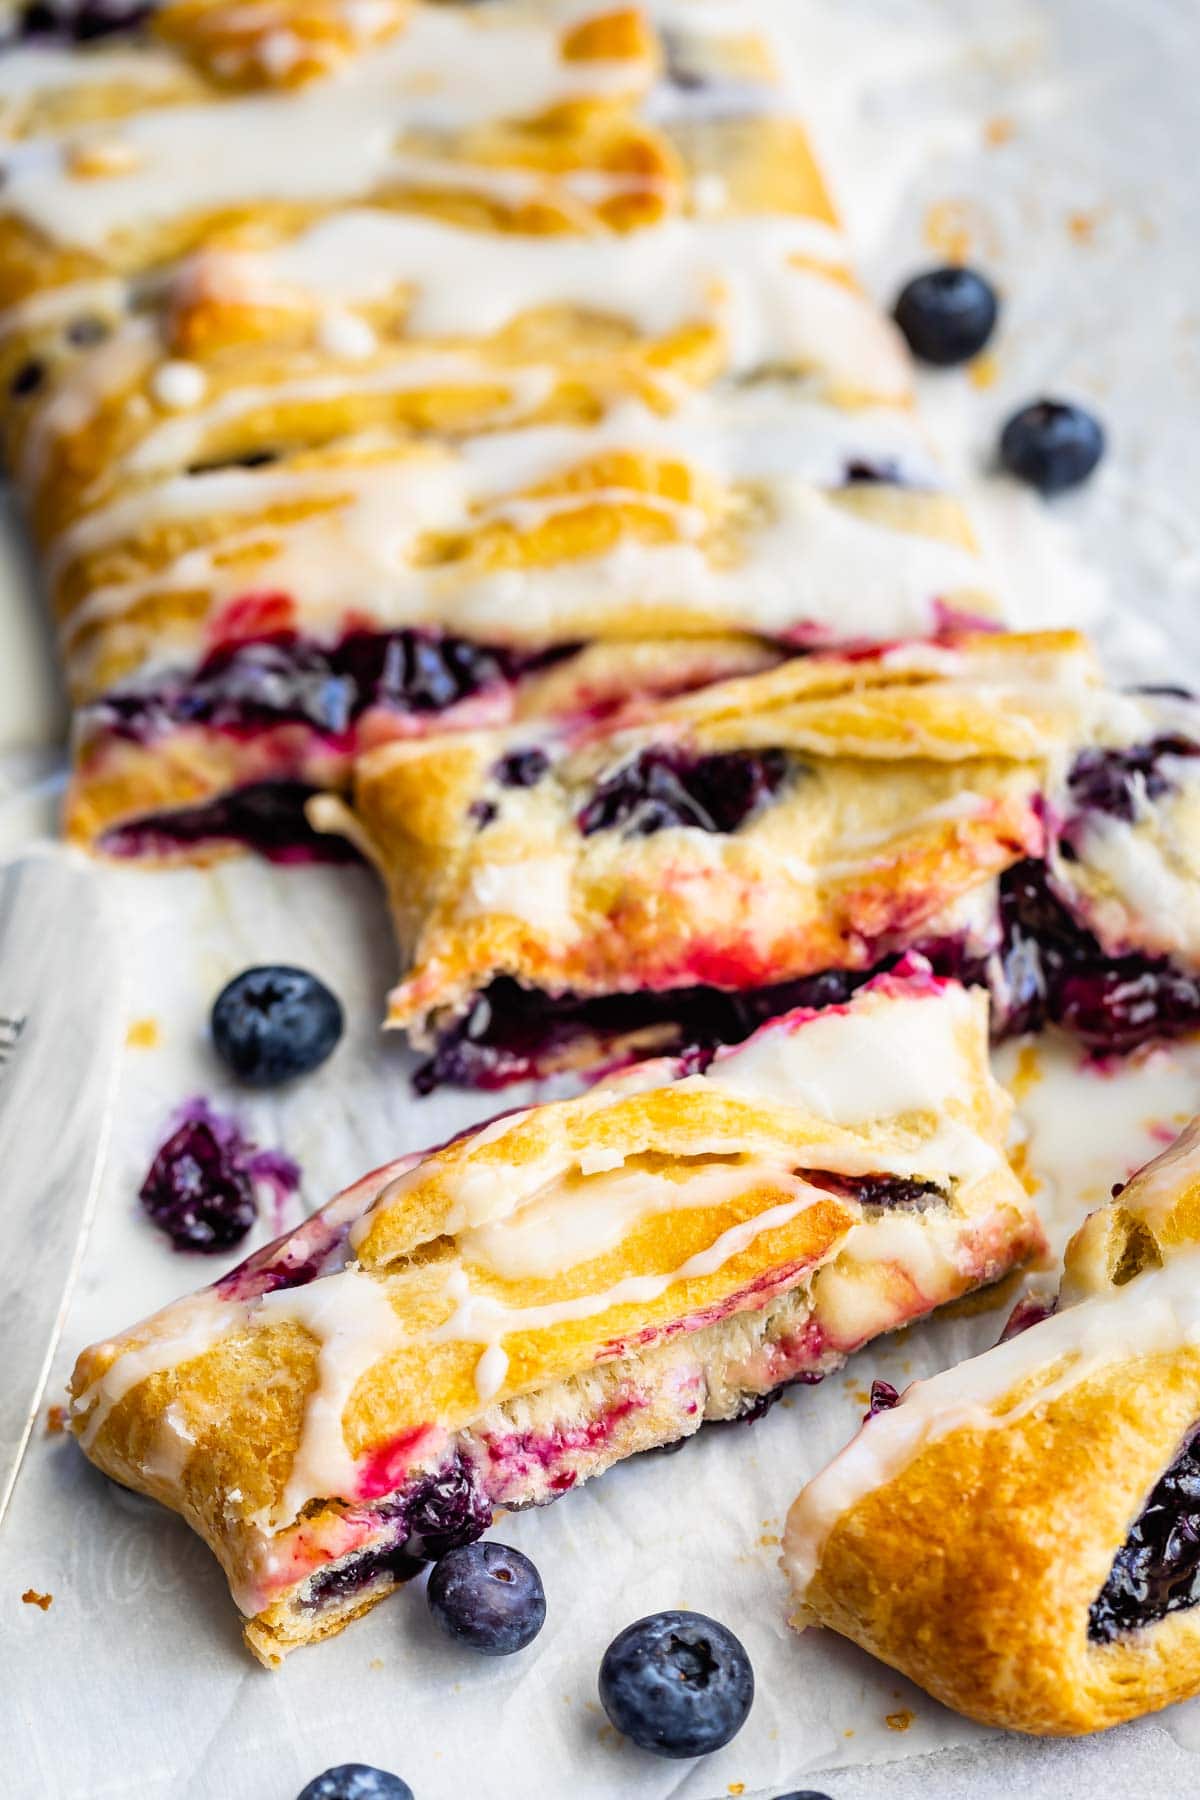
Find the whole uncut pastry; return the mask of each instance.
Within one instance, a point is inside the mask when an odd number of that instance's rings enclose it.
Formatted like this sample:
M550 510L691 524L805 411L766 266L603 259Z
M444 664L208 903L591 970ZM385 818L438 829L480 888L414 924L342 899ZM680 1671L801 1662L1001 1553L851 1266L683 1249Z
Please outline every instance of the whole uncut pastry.
M313 820L351 836L387 881L406 972L390 997L389 1021L433 1054L418 1079L488 1086L563 1066L583 1069L665 1049L740 1040L764 1018L793 1006L835 1003L899 952L917 947L943 971L992 988L997 1032L1062 1024L1105 1053L1195 1026L1200 1012L1200 705L1184 695L1107 689L1087 642L1073 633L988 634L841 656L814 655L597 721L546 722L384 746L358 761L352 815L329 798L312 803Z
M869 1419L854 1442L803 1490L790 1512L782 1554L796 1608L792 1623L828 1625L917 1681L940 1701L982 1722L1036 1734L1071 1735L1103 1729L1200 1692L1200 1118L1083 1225L1069 1247L1058 1311L976 1359L908 1388L894 1408Z
M797 1012L706 1064L658 1061L573 1099L512 1114L374 1173L219 1283L80 1356L73 1380L73 1427L87 1455L107 1474L181 1512L221 1559L254 1652L268 1664L339 1629L431 1559L487 1530L493 1507L544 1504L625 1457L760 1409L783 1384L816 1381L864 1342L1002 1275L1044 1248L1034 1209L1003 1155L1010 1105L988 1071L984 1000L913 963L829 1014Z

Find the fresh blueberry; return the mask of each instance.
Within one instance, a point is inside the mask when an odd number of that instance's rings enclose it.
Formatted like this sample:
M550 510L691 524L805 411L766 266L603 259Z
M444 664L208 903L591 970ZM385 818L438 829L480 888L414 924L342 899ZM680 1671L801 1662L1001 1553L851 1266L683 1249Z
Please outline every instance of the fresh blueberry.
M430 1612L446 1632L460 1642L486 1655L509 1655L526 1647L541 1630L547 1612L544 1591L536 1566L519 1551L493 1541L476 1541L449 1551L433 1568L426 1591Z
M599 1696L613 1727L643 1748L663 1757L686 1758L711 1753L729 1742L744 1724L754 1698L754 1675L744 1646L727 1628L700 1613L667 1611L637 1621L619 1634L605 1652L599 1675Z
M982 275L967 267L945 266L917 275L902 288L895 305L894 318L915 356L924 363L943 367L961 364L978 354L989 340L997 321L998 303L994 288Z
M240 1080L254 1087L269 1087L316 1069L332 1052L343 1032L343 1009L334 994L314 975L298 968L271 965L247 969L227 984L213 1005L211 1019L212 1040L220 1057Z
M1001 465L1010 473L1047 496L1063 492L1083 482L1100 462L1106 445L1102 424L1091 414L1074 404L1042 399L1015 413L1003 428L999 450Z
M412 1788L398 1776L368 1765L353 1763L331 1767L308 1783L298 1796L296 1800L413 1800Z
M816 1790L796 1790L776 1797L776 1800L831 1800L831 1797L824 1793Z

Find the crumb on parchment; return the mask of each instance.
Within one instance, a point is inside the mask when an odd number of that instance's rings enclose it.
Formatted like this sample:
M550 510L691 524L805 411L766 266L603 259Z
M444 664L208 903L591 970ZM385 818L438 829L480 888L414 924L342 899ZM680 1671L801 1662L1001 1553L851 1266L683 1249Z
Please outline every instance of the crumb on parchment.
M47 1409L45 1432L46 1436L54 1436L62 1434L65 1429L66 1421L66 1407L61 1404L52 1404Z
M898 1732L907 1731L914 1721L915 1715L910 1709L902 1709L886 1715L885 1722L890 1730Z
M125 1041L128 1048L149 1049L158 1047L161 1037L158 1021L152 1017L140 1017L130 1021L127 1028Z
M24 1604L36 1606L44 1612L48 1610L52 1603L53 1598L52 1594L39 1592L30 1587L21 1596Z

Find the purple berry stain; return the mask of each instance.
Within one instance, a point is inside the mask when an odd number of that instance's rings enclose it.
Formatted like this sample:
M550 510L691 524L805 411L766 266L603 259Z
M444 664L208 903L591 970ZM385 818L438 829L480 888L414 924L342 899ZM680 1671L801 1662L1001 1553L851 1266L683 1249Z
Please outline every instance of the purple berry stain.
M138 1194L146 1213L177 1249L216 1254L240 1243L256 1220L258 1188L265 1188L271 1196L277 1220L299 1185L300 1167L281 1151L263 1151L247 1138L236 1120L215 1110L201 1097L194 1097L179 1108L170 1121L169 1134L155 1156Z

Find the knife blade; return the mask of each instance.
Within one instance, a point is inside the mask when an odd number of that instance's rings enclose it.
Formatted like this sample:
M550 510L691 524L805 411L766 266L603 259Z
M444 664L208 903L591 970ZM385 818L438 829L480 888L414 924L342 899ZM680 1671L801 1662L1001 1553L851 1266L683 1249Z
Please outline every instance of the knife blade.
M71 851L33 853L0 869L0 1157L5 1176L0 1221L0 1523L7 1509L61 1333L96 1202L114 1107L122 1014L117 940L101 904L98 875Z

